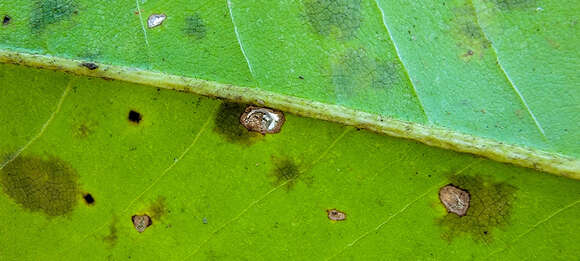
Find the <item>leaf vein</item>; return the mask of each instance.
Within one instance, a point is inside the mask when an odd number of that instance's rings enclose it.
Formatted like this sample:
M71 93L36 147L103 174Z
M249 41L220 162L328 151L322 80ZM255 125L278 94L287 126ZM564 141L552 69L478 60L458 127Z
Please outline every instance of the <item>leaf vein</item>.
M254 73L253 67L246 53L239 33L238 28L235 21L232 10L232 4L230 0L227 0L227 5L230 17L234 28L234 32L243 56L244 56L247 65L249 69L250 73L257 85L258 81Z
M71 79L65 88L54 110L51 114L47 121L43 124L39 132L28 141L24 146L19 149L6 161L0 165L0 171L7 165L15 159L26 149L39 138L43 135L47 128L53 120L60 110L65 99L70 91L74 79Z
M379 230L388 223L394 218L405 211L416 202L424 197L433 190L442 186L447 181L443 181L445 182L440 183L435 186L430 188L426 191L418 196L418 197L411 201L398 211L391 215L384 221L374 228L362 234L357 238L350 243L348 243L345 247L335 254L325 260L329 260L333 259L341 254L349 248L357 244L361 240L367 237L370 233L375 232ZM463 168L459 171L453 175L458 175L475 164L481 161L483 159L479 159L474 161L468 164Z
M488 259L492 256L496 254L504 251L508 249L512 246L522 238L533 231L540 226L544 224L550 220L554 217L566 210L574 206L579 203L580 203L580 199L577 200L563 207L558 209L551 214L545 218L539 221L532 226L527 230L519 235L511 242L505 247L489 254L486 259Z
M498 51L494 45L493 41L488 37L486 32L480 23L479 19L479 15L477 9L471 0L469 2L473 8L475 16L475 21L476 25L480 28L484 39L489 42L489 44L493 51L496 58L496 63L502 73L510 85L513 90L517 95L532 119L536 127L545 139L546 138L544 130L540 123L537 119L535 115L532 111L525 98L507 72L501 62Z
M197 249L182 259L186 260L194 256L218 233L237 220L250 209L259 203L266 198L271 194L278 190L290 182L292 182L297 178L292 178L284 182L273 188L257 199L252 202L245 208L235 216L231 219L227 221L215 230L199 245ZM325 150L309 167L301 171L301 174L311 169L322 159L328 154L331 150L352 128L347 127Z
M397 57L399 60L405 72L405 73L409 80L410 84L417 99L419 103L420 107L428 122L431 122L429 116L426 111L415 84L412 79L406 64L404 62L398 47L393 37L390 29L386 20L386 16L384 11L379 2L379 0L374 0L376 5L379 10L381 14L383 24L390 39L395 49Z

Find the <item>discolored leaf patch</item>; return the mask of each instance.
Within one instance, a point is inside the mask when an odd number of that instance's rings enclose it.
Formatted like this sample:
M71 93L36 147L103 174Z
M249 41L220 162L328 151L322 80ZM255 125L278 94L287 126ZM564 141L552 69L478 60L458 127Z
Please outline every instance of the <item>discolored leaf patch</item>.
M117 223L118 225L118 218L117 216L113 216L111 223L109 225L109 232L104 238L103 236L103 241L110 247L111 247L115 246L117 242L119 237L118 234Z
M30 24L32 32L36 33L40 32L45 29L49 25L54 24L66 19L78 12L77 8L78 4L73 0L34 0L33 8L30 20Z
M345 54L338 57L331 67L332 81L335 86L335 92L338 103L348 102L357 97L365 97L371 94L383 93L397 86L405 86L405 75L402 66L398 61L392 60L385 60L372 57L363 47L356 49L348 49Z
M451 23L453 29L452 36L456 39L459 50L458 56L465 61L469 61L474 58L482 57L487 49L491 46L491 42L486 37L478 21L475 8L471 1L467 1L462 5L454 9L454 18Z
M509 224L512 203L515 198L517 188L509 184L502 182L497 183L479 176L474 177L470 176L455 176L450 179L450 183L455 187L459 187L469 192L470 198L469 205L469 209L464 216L460 216L453 213L449 213L436 222L443 228L442 236L443 239L450 241L459 236L464 235L469 235L477 242L491 242L493 231L499 228L503 228Z
M206 36L207 30L205 21L202 19L199 13L195 13L192 15L186 16L184 30L186 35L190 36L197 40L203 39Z
M488 0L495 4L495 5L499 10L504 11L519 9L531 8L532 9L536 7L536 0Z
M214 123L215 123L213 130L218 134L224 138L227 142L241 144L249 145L253 143L262 136L258 133L248 131L240 122L240 118L248 105L243 104L224 102L220 106L215 117Z
M362 22L361 5L361 0L311 0L304 3L306 17L313 30L320 35L325 36L333 36L337 39L351 39L357 34Z
M79 192L78 179L78 174L69 164L57 158L52 157L47 160L39 157L28 156L26 157L18 157L4 167L0 172L0 181L4 192L24 208L31 211L39 211L51 216L58 216L67 214L72 212L78 201Z
M275 178L273 185L278 186L284 184L287 190L290 190L295 184L302 173L299 169L298 165L291 159L287 157L273 157L273 161L274 167L272 174Z
M163 197L159 197L158 199L151 203L149 207L147 212L151 218L151 219L156 221L159 220L165 216L169 211L167 207L165 198Z

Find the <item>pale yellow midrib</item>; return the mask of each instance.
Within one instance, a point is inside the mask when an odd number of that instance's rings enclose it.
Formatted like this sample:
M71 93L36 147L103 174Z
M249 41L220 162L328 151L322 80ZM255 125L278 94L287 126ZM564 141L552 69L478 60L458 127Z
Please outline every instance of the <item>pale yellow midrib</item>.
M580 160L563 155L507 144L489 139L474 136L439 127L423 125L384 117L343 107L270 92L253 88L232 85L126 67L102 64L98 64L99 68L91 70L80 65L83 61L33 54L22 53L6 50L0 50L0 62L9 63L74 73L80 75L112 79L169 89L185 91L201 95L228 99L237 102L250 103L274 108L302 116L315 118L359 127L392 136L416 140L425 144L451 150L479 155L498 161L509 163L575 179L580 179Z

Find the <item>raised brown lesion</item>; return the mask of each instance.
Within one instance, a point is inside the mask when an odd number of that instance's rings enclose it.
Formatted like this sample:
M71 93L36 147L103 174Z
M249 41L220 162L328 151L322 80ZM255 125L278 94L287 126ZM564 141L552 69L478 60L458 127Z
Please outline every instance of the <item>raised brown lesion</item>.
M152 225L152 222L151 217L146 214L142 215L133 215L132 218L131 218L135 228L139 233L141 233L145 231L145 229Z
M327 210L326 210L328 218L329 219L335 221L341 221L346 220L346 213L336 209L329 209Z
M465 216L469 208L470 198L469 192L466 191L452 185L446 185L439 190L439 198L441 202L446 208L449 213L453 213L459 216Z
M264 135L268 133L269 134L279 133L285 121L284 114L280 111L272 110L274 109L252 106L248 106L240 117L240 123L249 131L258 132Z

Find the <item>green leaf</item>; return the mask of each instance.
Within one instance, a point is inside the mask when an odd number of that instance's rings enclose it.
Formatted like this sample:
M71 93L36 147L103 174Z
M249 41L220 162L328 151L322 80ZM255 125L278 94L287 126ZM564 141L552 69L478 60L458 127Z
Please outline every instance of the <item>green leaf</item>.
M463 259L575 259L580 253L576 228L580 226L579 181L542 173L538 170L579 179L578 140L579 61L575 14L580 10L574 1L495 0L431 2L339 0L271 1L139 1L34 0L0 2L0 62L18 65L0 65L0 219L0 260L156 259ZM247 104L263 105L286 111L286 121L279 134L250 134L238 121ZM470 192L471 200L466 217L446 212L437 191L448 183ZM158 27L147 28L147 18L153 14L165 14L168 18ZM333 210L344 212L347 219L333 222L328 215ZM523 168L492 161L484 157L528 167Z
M77 73L174 88L246 102L257 102L303 115L355 125L391 135L413 139L435 146L482 155L497 160L568 176L577 176L580 165L577 142L580 125L575 124L580 94L578 86L579 56L574 14L580 11L574 1L498 0L482 1L460 0L427 3L419 2L367 0L241 1L174 2L142 1L99 4L82 0L33 0L1 3L0 10L11 18L0 33L1 61L72 71ZM27 53L42 54L122 66L97 68L93 71L78 67L73 61L25 55ZM151 28L147 26L149 15L164 14L167 18L161 25ZM199 80L207 80L205 88L199 88ZM231 87L224 93L223 84Z
M125 83L3 64L0 68L3 126L0 130L2 161L0 176L3 194L0 198L0 214L4 223L0 228L0 256L6 260L153 259L328 259L333 258L380 259L477 258L525 259L574 258L580 253L576 228L580 225L579 182L460 153L434 148L412 141L384 136L346 126L288 114L281 133L262 136L249 134L238 122L244 106L190 94ZM438 198L438 188L450 183L470 191L472 199L468 215L463 217L448 214ZM141 234L133 227L132 216L144 214L152 217L152 225ZM329 208L344 211L348 218L343 221L330 221L326 215Z

